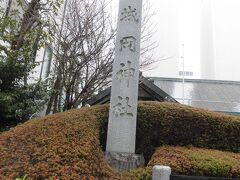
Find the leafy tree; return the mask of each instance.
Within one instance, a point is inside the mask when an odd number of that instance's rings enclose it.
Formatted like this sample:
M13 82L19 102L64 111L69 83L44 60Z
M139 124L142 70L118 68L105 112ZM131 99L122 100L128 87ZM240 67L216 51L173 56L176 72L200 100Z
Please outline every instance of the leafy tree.
M43 94L42 93L46 90L41 82L38 82L34 84L28 84L29 75L36 66L37 64L35 61L36 52L47 40L49 36L44 29L46 29L48 17L51 13L56 13L62 1L54 0L50 0L46 2L41 0L33 0L28 3L24 0L10 0L7 8L0 8L0 86L0 125L8 124L11 122L15 124L21 121L29 119L31 115L38 110L43 102L40 100Z

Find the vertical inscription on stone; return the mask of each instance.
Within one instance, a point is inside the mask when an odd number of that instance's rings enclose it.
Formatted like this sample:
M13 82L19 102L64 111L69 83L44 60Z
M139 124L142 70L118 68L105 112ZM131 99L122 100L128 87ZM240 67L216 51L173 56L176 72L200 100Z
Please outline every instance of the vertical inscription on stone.
M136 8L132 8L132 6L129 6L125 8L124 8L122 13L121 11L121 17L120 21L133 21L137 23L139 22L139 19L138 14Z
M129 89L130 83L130 81L133 77L134 79L135 70L136 69L132 68L131 61L127 61L127 65L124 63L120 63L120 68L116 75L116 77L120 82L121 84L123 80L124 82L124 80L127 81L127 86Z
M131 107L133 107L129 105L129 97L124 98L120 96L118 96L119 101L118 102L114 107L113 112L116 118L121 117L132 117L133 115L132 111L131 113Z
M113 65L113 74L110 105L108 128L107 142L106 152L127 153L135 154L136 119L137 109L138 89L139 67L140 47L141 25L142 4L142 0L120 0L119 9L118 26L117 30L116 45L115 57Z
M127 36L129 37L123 37L120 41L120 51L124 51L122 50L128 48L130 51L135 52L136 50L136 38L132 36Z

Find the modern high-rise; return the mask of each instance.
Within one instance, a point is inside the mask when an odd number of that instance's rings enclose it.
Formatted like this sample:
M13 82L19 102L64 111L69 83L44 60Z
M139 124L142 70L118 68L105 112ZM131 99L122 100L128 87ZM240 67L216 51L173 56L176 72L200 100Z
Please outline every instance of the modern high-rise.
M200 57L201 63L201 79L229 80L240 81L240 73L239 69L240 61L240 53L239 49L240 45L240 24L239 20L240 14L240 0L201 0L200 13L200 37L201 41L200 46L201 53Z
M178 77L178 66L179 62L178 47L178 0L151 0L151 10L154 15L150 18L151 23L148 23L152 26L149 28L155 28L151 41L156 41L158 45L154 51L152 56L153 60L159 61L153 65L151 70L144 72L144 75L148 76L173 77ZM143 13L144 15L144 10Z
M153 69L145 73L146 76L165 77L177 78L180 77L185 76L185 78L200 78L200 69L199 71L200 62L199 55L200 57L199 47L200 49L199 36L199 4L200 0L180 0L160 0L156 1L154 0L150 0L152 6L152 10L155 14L153 18L151 18L152 23L156 25L156 31L153 39L158 41L158 46L155 50L153 58L158 61L153 67Z
M180 77L184 74L186 78L196 78L218 80L227 80L240 81L240 73L239 69L240 61L240 53L239 49L240 45L240 24L239 20L240 14L240 0L183 0L179 1L171 0L161 0L152 3L156 10L156 18L152 20L157 24L158 29L154 37L159 41L159 45L155 53L155 57L159 56L164 58L156 64L155 69L144 74L149 76L172 77ZM183 69L183 57L185 61ZM184 49L182 48L182 44L184 44Z

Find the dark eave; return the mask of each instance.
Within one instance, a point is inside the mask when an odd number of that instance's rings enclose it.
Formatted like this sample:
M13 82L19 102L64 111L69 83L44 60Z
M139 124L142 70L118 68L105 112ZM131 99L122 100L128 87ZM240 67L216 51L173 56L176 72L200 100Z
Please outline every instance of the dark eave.
M175 99L165 92L158 87L146 78L142 76L140 76L139 83L139 95L138 99L141 100L148 100L157 101L164 102L162 101L173 102L178 103ZM87 103L92 106L93 105L109 103L110 102L111 88L111 87L108 88L98 94L87 100Z

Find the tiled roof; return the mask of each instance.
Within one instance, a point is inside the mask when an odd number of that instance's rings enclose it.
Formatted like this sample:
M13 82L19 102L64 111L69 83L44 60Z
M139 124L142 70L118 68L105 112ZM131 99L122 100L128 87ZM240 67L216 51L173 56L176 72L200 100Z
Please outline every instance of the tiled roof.
M167 93L179 102L183 104L183 95L184 97L184 104L186 104L195 107L204 108L213 111L236 112L240 112L240 82L232 81L227 81L207 80L185 79L184 86L184 94L183 91L183 83L182 79L172 78L162 78L154 77L149 79L154 80L154 84Z
M144 77L142 76L140 76L139 81L139 87L138 98L139 100L158 101L173 102L178 103L177 101L168 94L159 88L150 81ZM87 103L92 106L92 105L109 103L110 102L111 88L111 86L103 91L99 92L96 96L94 96L87 100Z

